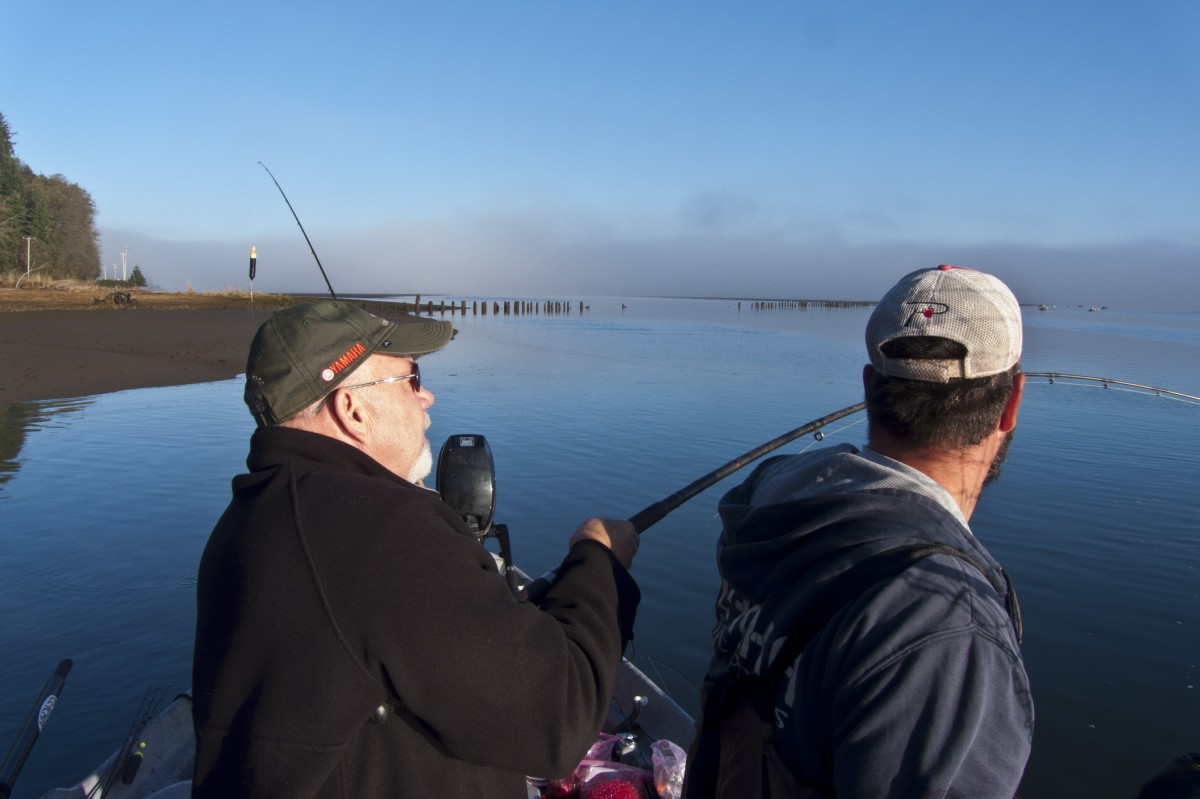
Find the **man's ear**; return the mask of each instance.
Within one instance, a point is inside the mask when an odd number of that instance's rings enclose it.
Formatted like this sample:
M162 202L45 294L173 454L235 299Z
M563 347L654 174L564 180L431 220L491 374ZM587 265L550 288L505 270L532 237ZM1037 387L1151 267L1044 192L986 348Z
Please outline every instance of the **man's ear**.
M334 390L327 400L327 407L331 420L341 434L352 443L362 445L367 440L370 429L371 419L369 407L356 392L340 388Z
M1022 399L1025 382L1025 375L1021 373L1015 376L1013 382L1013 391L1000 417L999 430L1005 433L1012 431L1016 426L1019 408Z

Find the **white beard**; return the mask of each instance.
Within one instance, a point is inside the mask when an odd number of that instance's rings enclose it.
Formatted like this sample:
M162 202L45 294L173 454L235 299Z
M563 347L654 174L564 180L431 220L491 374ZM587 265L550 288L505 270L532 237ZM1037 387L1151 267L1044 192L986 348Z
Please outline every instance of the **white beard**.
M431 474L433 466L431 447L427 438L423 443L421 451L406 478L409 482L420 485L423 480Z
M408 470L408 476L403 478L416 485L425 486L421 481L426 479L433 472L433 452L430 448L430 439L426 438L421 444L421 453L416 458L413 468ZM433 426L433 421L428 414L425 414L425 430Z

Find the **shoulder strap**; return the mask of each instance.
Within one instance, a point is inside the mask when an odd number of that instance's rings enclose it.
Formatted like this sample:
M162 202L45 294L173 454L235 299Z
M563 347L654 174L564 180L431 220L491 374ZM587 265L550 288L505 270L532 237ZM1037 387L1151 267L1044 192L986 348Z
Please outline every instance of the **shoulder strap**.
M968 563L990 582L1000 597L1006 597L1006 606L1019 642L1021 635L1020 614L1012 587L1005 574L1005 583L1000 583L989 576L989 570L973 558L954 547L944 544L918 543L899 546L869 557L844 572L828 584L812 602L782 646L766 671L760 676L741 676L737 681L745 684L745 690L758 695L774 696L774 686L778 685L787 670L816 634L823 630L839 611L872 587L900 574L912 564L926 557L939 554L953 556Z
M762 675L726 675L721 679L705 681L700 724L689 757L689 773L694 768L704 773L686 781L685 799L714 796L718 777L715 766L720 760L722 720L741 706L751 703L760 719L773 728L772 707L776 687L782 680L787 670L816 634L820 632L840 610L872 587L899 574L916 561L937 554L953 556L971 565L1005 598L1006 608L1019 643L1021 639L1021 618L1015 592L1006 574L1002 570L1003 584L992 577L988 569L964 552L945 544L919 543L899 546L876 554L856 564L831 581L812 602Z

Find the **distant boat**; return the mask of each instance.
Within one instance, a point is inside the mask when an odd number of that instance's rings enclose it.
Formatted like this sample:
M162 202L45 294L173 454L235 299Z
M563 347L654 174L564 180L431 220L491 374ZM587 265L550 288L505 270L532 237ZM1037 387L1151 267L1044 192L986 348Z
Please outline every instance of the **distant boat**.
M1097 312L1102 309L1098 307L1094 306L1089 309L1090 312Z
M1039 304L1038 309L1040 311L1044 311L1048 310L1048 305L1043 303L1044 304Z

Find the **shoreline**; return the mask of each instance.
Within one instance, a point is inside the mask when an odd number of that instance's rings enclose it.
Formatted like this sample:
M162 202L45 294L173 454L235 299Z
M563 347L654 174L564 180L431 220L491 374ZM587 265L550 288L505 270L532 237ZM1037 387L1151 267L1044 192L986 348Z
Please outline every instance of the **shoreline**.
M244 373L249 345L259 326L278 308L324 298L316 296L259 294L252 299L245 293L202 294L193 292L171 293L140 290L115 292L87 284L72 284L66 288L0 288L0 365L4 376L0 383L0 404L75 398L140 388L171 386L225 380ZM343 299L385 318L411 314L415 310L401 302L357 298ZM424 313L454 314L454 307L430 301ZM504 300L504 315L508 315L510 300Z
M274 309L258 308L238 310L146 310L83 312L76 310L40 310L0 315L0 363L4 363L4 378L0 383L0 404L81 397L132 389L226 380L244 372L248 346L256 330Z
M133 290L127 295L136 302L117 306L113 291L92 285L67 283L59 288L0 288L0 362L4 371L0 384L0 404L85 397L131 389L180 385L228 379L244 372L248 346L259 325L276 309L306 299L287 295L258 294L254 298L234 292L218 294Z
M119 306L112 301L113 292L84 286L69 290L0 288L0 404L76 398L133 389L191 384L229 379L243 373L250 343L259 326L277 309L318 298L310 296L259 294L253 298L241 293L210 294L133 291L128 294L136 302ZM351 299L372 313L386 317L406 312L396 303Z

